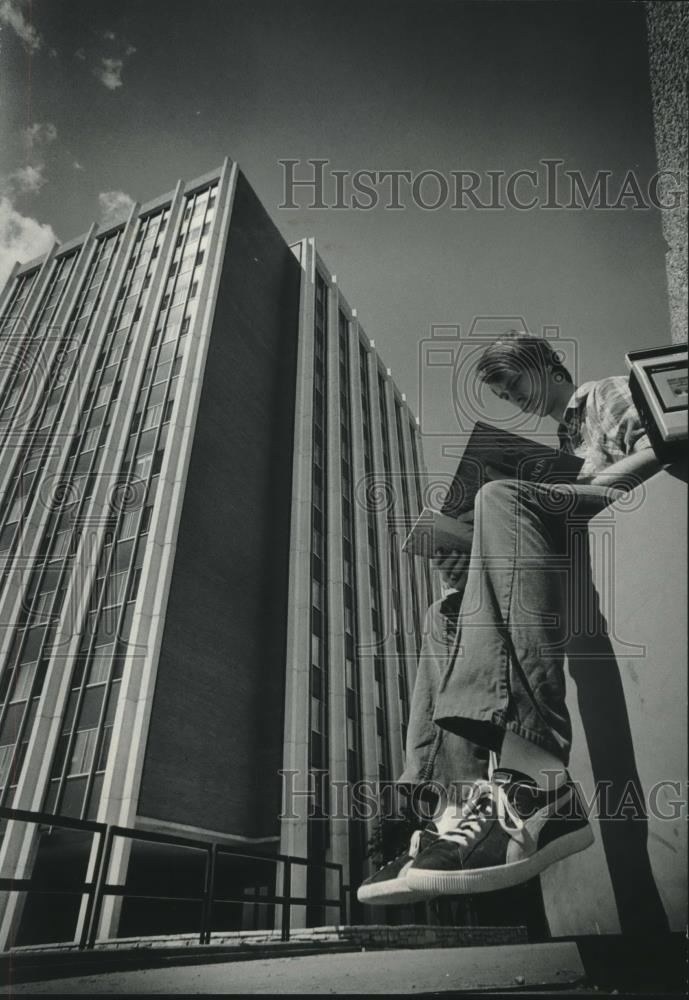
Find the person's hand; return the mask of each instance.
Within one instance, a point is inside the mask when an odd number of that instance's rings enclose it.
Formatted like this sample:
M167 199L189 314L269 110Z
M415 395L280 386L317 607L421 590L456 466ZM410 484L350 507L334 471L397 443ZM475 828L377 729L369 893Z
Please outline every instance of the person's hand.
M489 481L503 480L508 479L513 479L515 478L514 474L504 472L491 465L486 464L484 467L485 474Z
M431 561L432 566L440 571L442 579L446 585L457 589L464 582L470 559L470 553L456 548L449 550L436 548L434 557Z

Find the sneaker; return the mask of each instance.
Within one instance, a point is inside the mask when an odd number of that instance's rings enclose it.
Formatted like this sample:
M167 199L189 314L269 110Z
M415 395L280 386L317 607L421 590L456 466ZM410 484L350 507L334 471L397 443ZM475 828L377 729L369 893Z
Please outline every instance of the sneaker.
M431 898L429 893L412 889L407 882L407 872L420 851L428 847L437 839L438 835L432 827L413 831L408 850L402 852L395 858L379 868L379 870L362 882L357 891L358 902L374 905L398 905L417 902Z
M434 895L459 895L497 891L528 881L555 862L589 847L594 841L593 833L576 787L569 779L551 793L541 789L534 780L521 772L499 769L494 771L490 781L476 781L455 826L442 834L416 856L404 875L411 889Z

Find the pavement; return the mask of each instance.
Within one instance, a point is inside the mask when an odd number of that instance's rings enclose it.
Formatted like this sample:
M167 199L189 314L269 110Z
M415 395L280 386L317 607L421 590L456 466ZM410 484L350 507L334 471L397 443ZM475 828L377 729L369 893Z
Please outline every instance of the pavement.
M585 974L575 943L423 949L396 949L244 960L166 968L150 968L79 976L5 986L5 996L163 993L176 994L291 994L415 994L554 986L575 986L583 981Z
M684 934L653 938L595 937L522 944L401 948L358 946L346 943L322 945L293 942L242 949L208 945L202 948L174 949L129 949L125 951L94 951L60 956L46 952L4 953L0 967L3 977L0 996L183 994L386 994L422 996L496 994L630 996L687 996L687 942Z

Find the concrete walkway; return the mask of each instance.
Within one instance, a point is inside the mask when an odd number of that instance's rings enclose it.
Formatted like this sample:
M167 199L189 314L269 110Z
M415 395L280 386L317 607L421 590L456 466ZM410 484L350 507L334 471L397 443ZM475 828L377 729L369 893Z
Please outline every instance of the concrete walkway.
M237 994L323 993L410 994L437 992L577 986L584 978L584 970L576 944L571 943L542 944L405 950L382 950L228 962L108 973L17 984L6 983L4 995L60 994L93 995L149 993L200 994L206 993Z

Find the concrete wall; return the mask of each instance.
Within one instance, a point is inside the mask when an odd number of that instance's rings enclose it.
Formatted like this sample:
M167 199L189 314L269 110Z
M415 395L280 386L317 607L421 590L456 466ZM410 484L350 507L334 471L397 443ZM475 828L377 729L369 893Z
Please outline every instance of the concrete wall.
M662 212L663 234L667 247L666 260L672 339L676 342L687 341L687 279L688 265L687 242L687 205L688 131L689 109L687 101L687 85L689 41L689 5L681 0L651 0L646 5L650 70L656 147L659 169L673 172L678 179L669 183L675 190L680 186L684 193L683 201L673 209L667 209Z
M602 512L589 523L588 551L581 551L582 564L589 565L599 604L593 601L585 622L590 634L573 637L569 649L568 705L572 716L574 736L570 770L590 801L598 784L601 804L607 797L607 818L593 821L596 843L589 849L554 866L542 875L543 894L552 935L611 933L643 934L684 929L687 918L687 785L687 562L686 558L687 462L658 473L626 498Z
M300 266L241 174L236 192L182 512L138 808L139 815L246 837L277 837L280 796L279 770L282 760L286 604Z

